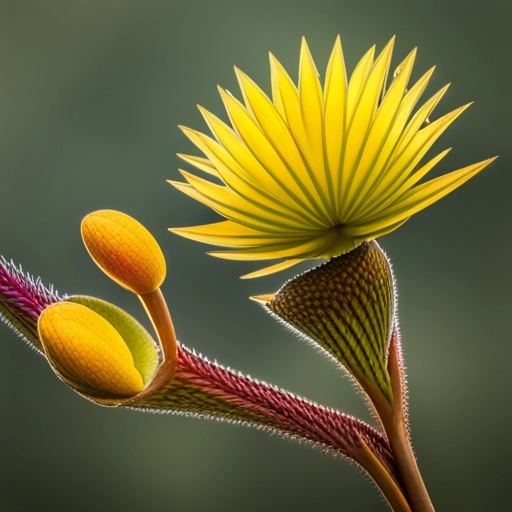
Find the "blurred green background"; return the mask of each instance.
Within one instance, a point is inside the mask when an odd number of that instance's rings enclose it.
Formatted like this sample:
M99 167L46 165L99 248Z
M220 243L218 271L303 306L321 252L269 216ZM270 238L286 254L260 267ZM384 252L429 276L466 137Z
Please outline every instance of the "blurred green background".
M213 359L321 403L369 419L364 405L349 381L313 349L284 330L247 296L276 291L294 270L254 281L240 281L239 276L263 265L218 260L205 255L207 247L167 233L167 227L213 222L217 216L164 183L178 177L176 152L199 154L177 128L178 123L206 131L196 102L225 118L215 85L238 91L232 65L238 65L269 93L268 51L272 51L296 78L301 36L306 36L320 71L324 69L336 35L341 34L349 72L372 43L380 48L396 33L395 65L416 45L419 49L413 80L434 64L438 65L427 95L450 81L454 84L433 117L475 99L475 103L441 139L434 149L455 148L435 172L442 173L499 154L501 159L455 193L417 216L381 242L392 260L399 285L400 317L410 384L412 434L419 464L438 511L505 510L509 504L512 414L510 410L512 348L510 322L512 272L511 211L511 3L505 0L404 2L317 0L272 1L110 0L69 1L13 0L0 3L0 252L63 292L89 294L114 302L142 320L145 316L136 298L107 279L88 257L80 239L79 224L84 215L101 207L125 211L141 221L156 235L167 257L169 270L164 288L180 341ZM179 417L100 408L77 396L54 376L45 361L26 348L4 325L0 325L0 510L5 511L285 511L387 511L387 505L353 465L297 443L243 427Z

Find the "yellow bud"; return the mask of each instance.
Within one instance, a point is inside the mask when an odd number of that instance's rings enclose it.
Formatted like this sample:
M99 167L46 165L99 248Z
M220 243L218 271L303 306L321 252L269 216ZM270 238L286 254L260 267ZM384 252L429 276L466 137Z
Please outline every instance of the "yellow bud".
M43 311L38 323L39 335L47 358L59 373L79 389L87 388L111 396L129 397L138 394L143 388L143 379L135 367L132 354L118 331L106 320L96 312L80 304L69 302L60 302L50 306Z
M165 278L166 272L166 264L162 251L154 238L144 226L128 215L112 210L102 210L92 213L85 217L81 225L82 236L87 249L91 256L100 268L111 278L125 288L139 295L150 293L159 288Z

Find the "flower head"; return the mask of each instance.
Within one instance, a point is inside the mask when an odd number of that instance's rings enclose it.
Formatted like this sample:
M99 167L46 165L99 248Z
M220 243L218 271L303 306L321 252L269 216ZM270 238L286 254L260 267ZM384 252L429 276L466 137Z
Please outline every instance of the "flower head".
M415 214L454 190L489 164L492 158L423 183L417 184L450 150L445 150L421 166L420 162L437 139L468 105L459 108L428 124L428 118L449 87L444 87L415 111L416 106L434 70L427 71L412 87L408 85L416 54L414 49L395 70L391 86L385 91L394 40L389 42L376 59L374 46L363 56L348 81L346 75L341 43L338 36L329 60L323 89L306 41L302 41L298 88L280 64L271 54L272 100L247 75L235 68L244 100L244 105L223 89L219 88L232 128L209 112L199 107L215 139L188 128L181 129L207 158L179 154L183 160L221 182L216 183L181 170L187 183L171 182L178 189L224 216L227 220L213 224L170 230L187 238L235 250L210 253L217 257L236 260L264 260L281 258L285 261L244 277L257 277L287 268L305 259L328 258L348 252L362 243L393 231Z

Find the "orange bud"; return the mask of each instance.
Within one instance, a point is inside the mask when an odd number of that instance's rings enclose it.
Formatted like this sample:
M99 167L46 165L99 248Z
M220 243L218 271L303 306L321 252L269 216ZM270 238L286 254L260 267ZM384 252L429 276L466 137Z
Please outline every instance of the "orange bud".
M93 259L102 270L111 278L125 288L139 295L152 292L159 288L165 278L166 272L166 264L162 251L154 238L144 226L128 215L112 210L102 210L92 213L85 217L81 225L82 236L87 249Z
M55 370L74 385L78 390L95 391L115 397L122 396L130 397L139 393L144 387L142 377L135 367L131 352L119 333L110 323L97 313L83 305L70 302L60 302L50 306L43 311L38 323L38 330L45 354Z

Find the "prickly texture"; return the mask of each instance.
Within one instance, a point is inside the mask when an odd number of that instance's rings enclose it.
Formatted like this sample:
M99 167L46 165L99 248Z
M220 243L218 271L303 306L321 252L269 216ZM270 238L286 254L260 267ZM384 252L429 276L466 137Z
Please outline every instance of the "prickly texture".
M4 257L0 256L0 318L33 348L40 352L42 351L41 343L37 334L37 324L39 316L46 307L54 303L65 300L67 296L60 296L53 286L44 286L39 278L35 279L30 275L23 272L21 265L17 266L12 262L6 261Z
M266 306L271 312L318 344L345 367L364 388L368 381L377 387L387 400L392 401L392 391L387 367L387 353L393 327L394 311L394 283L390 265L385 255L375 241L364 243L352 251L329 261L292 279L285 284Z
M103 271L112 279L125 288L139 295L149 293L157 289L165 279L166 271L166 265L164 256L157 242L145 227L128 215L112 210L101 210L90 214L83 219L81 228L83 240L92 258Z
M400 332L397 324L395 326L390 343L388 355L388 369L391 377L396 383L394 386L394 393L400 397L401 415L408 430L409 428L409 398L408 391L406 370L403 357L403 353Z
M242 423L266 429L324 448L332 453L350 457L351 448L359 446L363 442L374 452L399 483L399 477L394 458L387 440L380 432L361 421L332 409L325 408L264 383L256 381L207 360L179 344L178 349L178 367L173 379L165 384L156 392L148 394L144 391L137 397L123 402L125 406L148 411L178 413ZM45 288L41 283L25 276L11 264L6 265L4 260L0 268L0 304L24 318L32 319L23 325L23 335L38 342L35 348L41 351L41 344L38 338L37 322L44 308L63 300L52 288ZM83 392L84 397L94 400L90 394Z
M256 381L210 362L184 347L178 346L178 368L173 380L156 393L130 403L131 407L149 410L197 415L247 423L270 429L284 435L295 437L333 452L350 457L351 448L360 446L362 441L370 447L398 480L394 459L386 438L378 431L361 421L335 410L322 407L264 383Z

